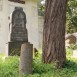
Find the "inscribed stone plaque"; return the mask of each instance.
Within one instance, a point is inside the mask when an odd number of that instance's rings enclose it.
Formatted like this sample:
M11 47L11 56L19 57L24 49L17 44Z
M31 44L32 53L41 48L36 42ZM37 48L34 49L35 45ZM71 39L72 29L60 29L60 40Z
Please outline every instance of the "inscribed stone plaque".
M22 8L20 7L15 7L15 9L12 14L12 20L11 33L11 38L10 36L11 40L12 41L21 41L28 42L28 36L26 26L26 16Z

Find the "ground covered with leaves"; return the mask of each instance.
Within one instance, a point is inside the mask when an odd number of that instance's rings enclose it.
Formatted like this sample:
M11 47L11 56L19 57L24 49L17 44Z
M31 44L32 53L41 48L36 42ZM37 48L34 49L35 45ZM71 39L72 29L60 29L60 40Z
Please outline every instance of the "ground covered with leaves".
M0 77L77 77L77 59L73 58L72 55L72 50L71 49L67 49L67 60L63 68L59 69L56 69L54 65L54 63L50 64L43 64L41 61L41 53L37 54L33 61L33 74L23 76L19 76L19 57L18 56L14 56L6 57L6 58L2 56L0 56Z

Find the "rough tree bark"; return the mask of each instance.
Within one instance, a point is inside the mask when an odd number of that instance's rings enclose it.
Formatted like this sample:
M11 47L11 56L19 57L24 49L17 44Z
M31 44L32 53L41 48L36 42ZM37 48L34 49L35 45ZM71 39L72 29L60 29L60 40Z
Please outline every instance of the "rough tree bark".
M45 12L45 17L43 31L43 54L42 55L44 64L45 63L50 63L54 61L56 61L57 66L58 68L62 67L62 66L66 59L65 46L65 30L66 16L66 8L67 0L46 0L46 4L45 7L46 5Z

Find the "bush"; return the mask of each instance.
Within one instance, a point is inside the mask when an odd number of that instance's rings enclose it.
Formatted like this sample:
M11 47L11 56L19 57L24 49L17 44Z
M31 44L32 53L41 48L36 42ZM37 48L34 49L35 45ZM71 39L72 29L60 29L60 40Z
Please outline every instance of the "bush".
M66 63L65 63L63 68L61 69L56 69L54 65L54 63L50 64L43 64L41 60L41 51L38 52L37 56L34 57L33 64L33 74L26 75L22 76L19 76L19 57L17 56L7 57L3 60L4 59L0 58L0 77L77 77L77 59L71 58L72 53L70 52L72 52L71 48L68 48L67 53L67 59ZM68 58L69 55L70 58Z

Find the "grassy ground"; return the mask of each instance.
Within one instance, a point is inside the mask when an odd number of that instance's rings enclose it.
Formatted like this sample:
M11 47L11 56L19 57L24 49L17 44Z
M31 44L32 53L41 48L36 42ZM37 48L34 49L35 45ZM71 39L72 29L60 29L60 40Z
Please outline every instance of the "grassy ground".
M61 69L56 69L54 65L55 64L44 64L41 62L41 58L40 55L36 56L33 62L33 74L31 75L19 76L19 57L17 56L10 57L12 56L9 57L6 57L6 58L2 56L0 56L0 77L77 77L77 59L73 58L72 55L72 50L71 49L67 49L67 60L63 68Z

